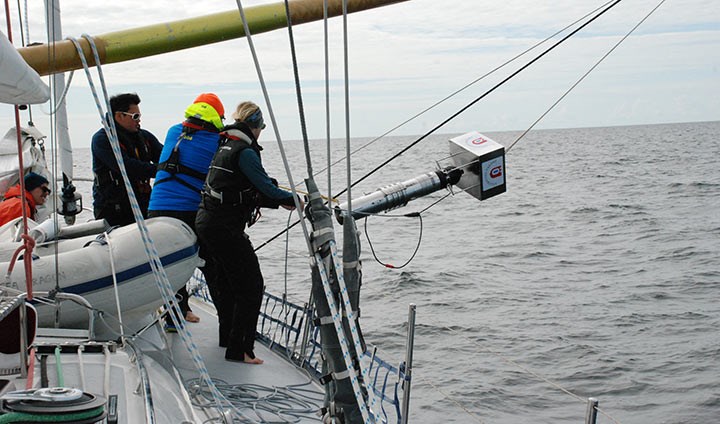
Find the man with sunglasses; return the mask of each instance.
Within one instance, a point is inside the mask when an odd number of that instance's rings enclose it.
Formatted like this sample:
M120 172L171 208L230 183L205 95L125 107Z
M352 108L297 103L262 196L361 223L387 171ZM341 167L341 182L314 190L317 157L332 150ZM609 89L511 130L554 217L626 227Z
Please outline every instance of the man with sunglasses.
M124 164L143 216L147 218L147 212L151 190L150 179L155 177L157 163L163 146L153 134L140 127L141 114L139 109L140 97L134 93L125 93L111 97L110 102L112 116L114 120ZM94 177L93 190L93 201L95 219L105 219L111 225L127 225L135 222L125 186L107 134L103 128L97 131L93 136L91 145Z
M49 183L48 179L43 176L30 171L24 178L26 206L26 216L30 219L37 220L37 207L44 204L51 191L48 187ZM22 189L20 183L8 189L4 195L4 199L0 204L0 226L18 217L22 216L22 200L21 195Z

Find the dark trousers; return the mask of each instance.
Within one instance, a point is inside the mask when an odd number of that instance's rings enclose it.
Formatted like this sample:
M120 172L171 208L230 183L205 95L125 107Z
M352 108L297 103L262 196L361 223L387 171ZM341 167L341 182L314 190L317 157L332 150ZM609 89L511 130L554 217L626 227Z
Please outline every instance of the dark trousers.
M148 212L148 218L151 218L164 216L179 219L189 226L195 232L195 220L197 213L196 211L158 211L152 210ZM175 296L178 300L178 306L179 306L184 319L185 315L192 309L189 306L189 294L186 287L182 286L176 293ZM171 322L169 316L167 321Z
M206 261L206 267L211 269L205 274L209 289L218 313L221 347L227 342L226 358L240 360L247 354L254 359L254 347L255 335L264 287L264 282L257 257L248 236L244 232L244 223L218 216L201 208L198 212L196 223L201 255Z
M135 219L128 199L124 197L124 200L117 202L108 201L100 205L94 205L94 215L95 219L105 219L110 226L123 226L135 223ZM148 218L149 194L136 194L136 199L140 208L143 217ZM126 195L123 189L123 196L127 196Z

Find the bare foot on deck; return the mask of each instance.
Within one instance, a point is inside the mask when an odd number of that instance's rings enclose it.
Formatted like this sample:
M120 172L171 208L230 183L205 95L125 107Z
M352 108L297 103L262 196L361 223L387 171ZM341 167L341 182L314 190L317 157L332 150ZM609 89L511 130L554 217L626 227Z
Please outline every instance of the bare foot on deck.
M185 316L185 318L187 322L196 323L200 321L200 317L192 312L193 311L188 311Z
M261 359L256 357L254 358L250 357L246 352L244 355L244 363L253 364L262 364L265 362Z

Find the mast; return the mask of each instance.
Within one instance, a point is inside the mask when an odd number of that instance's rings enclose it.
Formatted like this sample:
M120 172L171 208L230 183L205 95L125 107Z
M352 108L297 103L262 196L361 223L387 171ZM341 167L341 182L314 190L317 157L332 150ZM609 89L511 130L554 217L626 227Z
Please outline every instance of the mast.
M199 17L158 24L94 36L93 40L98 48L101 64L116 63L229 40L246 36L238 9ZM19 48L19 52L26 62L41 75L82 69L82 63L72 42L65 40L49 45L42 45ZM268 4L245 8L245 12L251 34L256 34L286 27L287 23L284 2ZM323 0L290 0L289 7L291 18L294 25L323 20ZM347 0L347 9L349 13L361 11L401 2L406 0ZM328 0L328 17L342 15L342 0ZM88 41L84 39L79 39L88 62L93 67L95 63ZM52 64L48 63L48 48L52 48L54 57Z
M52 98L56 100L50 103L56 108L55 117L55 129L62 182L59 199L61 203L59 210L60 214L64 216L66 222L69 226L75 222L75 216L80 213L77 202L81 198L72 183L73 177L73 153L69 133L66 104L63 96L66 86L64 73L59 72L52 75ZM60 9L60 5L58 1L45 0L46 14L46 21L50 23L50 30L49 37L53 40L62 40L62 29ZM55 168L51 172L56 173Z

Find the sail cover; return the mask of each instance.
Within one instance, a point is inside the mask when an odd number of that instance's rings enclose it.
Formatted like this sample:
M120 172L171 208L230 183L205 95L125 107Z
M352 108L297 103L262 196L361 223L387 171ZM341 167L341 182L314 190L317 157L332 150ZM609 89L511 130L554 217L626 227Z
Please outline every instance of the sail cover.
M48 101L50 94L49 87L42 81L37 72L27 65L27 64L4 34L0 32L0 103L17 104L15 105L28 104L39 104Z

